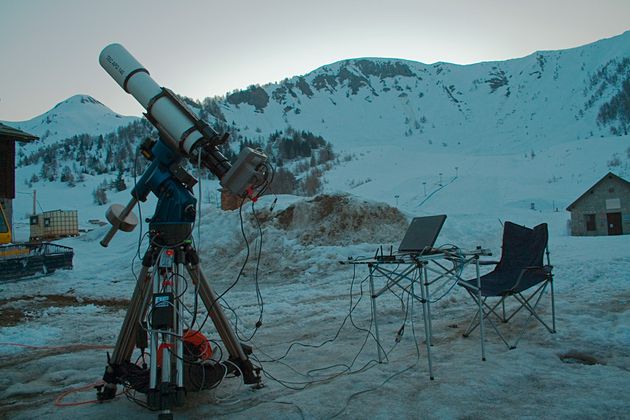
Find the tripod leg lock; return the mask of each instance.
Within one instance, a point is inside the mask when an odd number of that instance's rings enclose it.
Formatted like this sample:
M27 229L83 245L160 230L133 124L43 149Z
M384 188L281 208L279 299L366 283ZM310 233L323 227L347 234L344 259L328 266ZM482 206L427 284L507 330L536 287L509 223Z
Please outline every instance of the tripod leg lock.
M109 364L110 356L108 352L108 364L106 368L105 372L103 376L104 385L102 385L95 387L97 391L97 400L99 401L112 400L116 395L117 383L119 382L117 376L116 367L110 363Z
M245 384L258 385L261 383L260 368L254 367L249 359L241 360L243 359L230 358L229 361L234 367L231 372L237 376L239 376L241 373L243 377L243 381Z
M100 385L95 387L97 391L97 401L107 401L115 398L117 389L116 385L107 383L108 384Z

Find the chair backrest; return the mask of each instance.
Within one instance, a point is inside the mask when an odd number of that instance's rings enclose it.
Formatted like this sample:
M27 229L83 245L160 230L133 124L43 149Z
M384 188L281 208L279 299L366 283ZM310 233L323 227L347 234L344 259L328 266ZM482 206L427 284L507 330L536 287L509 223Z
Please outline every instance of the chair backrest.
M548 231L546 222L531 229L508 221L504 225L502 252L501 259L495 270L505 272L519 271L524 268L533 266L542 267L543 263L544 255L548 240Z

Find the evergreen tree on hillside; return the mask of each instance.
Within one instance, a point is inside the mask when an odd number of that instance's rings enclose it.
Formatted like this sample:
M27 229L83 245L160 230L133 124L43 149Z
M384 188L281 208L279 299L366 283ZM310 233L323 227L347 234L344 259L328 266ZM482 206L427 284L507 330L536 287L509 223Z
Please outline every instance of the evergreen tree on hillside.
M75 177L73 172L71 168L67 165L65 166L64 166L61 172L60 180L61 182L65 182L68 186L73 187L75 186Z
M106 205L109 200L107 196L106 190L104 186L99 186L93 191L93 195L94 203L100 206L101 205Z
M127 186L125 182L124 175L122 169L120 169L116 178L114 182L114 189L119 192L127 189Z
M57 179L59 169L57 160L56 155L52 149L49 149L47 154L42 158L43 163L40 172L40 178L45 179L51 182Z

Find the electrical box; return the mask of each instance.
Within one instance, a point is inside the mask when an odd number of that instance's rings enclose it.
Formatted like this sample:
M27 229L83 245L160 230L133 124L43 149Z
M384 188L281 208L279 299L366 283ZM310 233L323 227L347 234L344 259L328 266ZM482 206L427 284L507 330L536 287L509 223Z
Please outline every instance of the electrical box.
M155 293L153 296L153 303L151 311L151 327L154 329L165 330L174 328L174 295L171 293Z

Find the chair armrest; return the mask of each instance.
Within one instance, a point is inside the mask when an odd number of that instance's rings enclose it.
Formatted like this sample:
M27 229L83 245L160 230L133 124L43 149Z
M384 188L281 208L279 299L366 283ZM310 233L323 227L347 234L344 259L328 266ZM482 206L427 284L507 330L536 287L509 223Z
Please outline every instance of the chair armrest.
M522 269L515 283L510 290L514 290L518 288L522 279L524 274L529 271L541 271L546 275L544 276L549 276L553 267L550 265L547 265L543 266L529 266Z
M543 266L532 266L526 267L522 270L525 271L542 271L546 274L550 274L553 268L553 266L549 265L545 265Z

